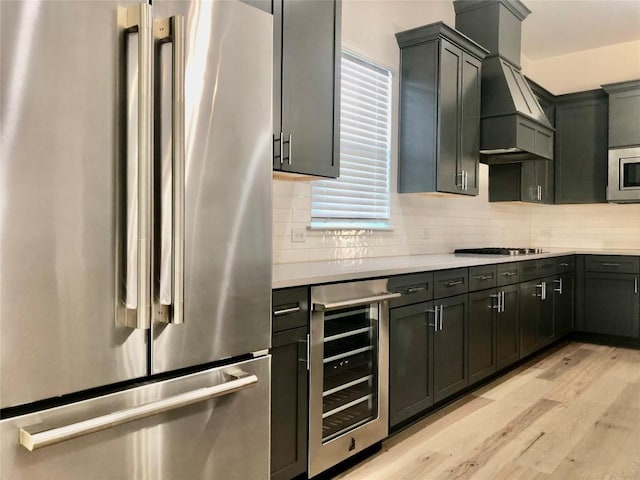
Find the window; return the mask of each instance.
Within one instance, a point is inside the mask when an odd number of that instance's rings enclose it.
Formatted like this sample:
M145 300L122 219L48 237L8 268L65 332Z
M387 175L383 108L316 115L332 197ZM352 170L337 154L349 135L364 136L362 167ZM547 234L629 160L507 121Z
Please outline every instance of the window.
M389 179L391 111L391 72L346 52L342 52L341 66L340 178L313 182L311 213L313 227L328 228L388 228L390 216L390 192Z

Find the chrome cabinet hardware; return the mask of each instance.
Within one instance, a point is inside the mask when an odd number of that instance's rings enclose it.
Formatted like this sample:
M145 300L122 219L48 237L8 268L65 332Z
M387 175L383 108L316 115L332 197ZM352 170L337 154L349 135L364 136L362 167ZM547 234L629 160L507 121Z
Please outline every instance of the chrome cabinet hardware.
M336 302L328 303L313 303L313 311L327 311L340 308L344 308L374 303L401 297L402 293L395 293L385 292L378 295Z
M426 290L426 286L421 286L423 287L410 287L405 290L405 293L411 294Z
M427 310L427 313L433 313L434 315L434 322L433 324L429 323L429 326L434 327L434 332L437 332L438 330L439 307L435 305L434 310Z
M542 284L536 285L536 288L541 288L541 294L539 295L535 295L541 298L541 300L546 300L546 282L544 281L540 283Z
M559 264L561 265L559 266L567 267L571 264L564 262Z
M217 397L224 396L253 386L258 383L257 375L251 375L238 369L230 369L229 373L234 379L218 385L202 388L138 406L114 412L71 424L34 433L31 428L20 428L19 435L19 441L21 445L30 451L59 443L92 433L108 429L127 423Z
M279 137L280 160L280 165L282 166L284 162L284 138L283 133L281 130Z
M452 287L460 285L461 285L465 282L462 280L454 280L446 283L447 288L448 287Z
M602 266L611 267L618 267L621 265L618 263L602 262L601 264Z
M502 313L505 311L505 292L503 291L500 292L501 298L501 308L499 312Z
M439 330L442 331L443 329L443 320L444 314L443 305L440 305L439 322Z
M301 308L299 306L295 306L297 307L294 307L283 309L273 311L273 316L281 316L289 314L296 313L300 312Z
M554 289L554 291L562 295L563 293L563 279L557 279L553 282L558 284L558 288Z
M489 280L493 278L493 275L477 275L479 276L474 276L474 279L478 280L483 281Z
M507 277L511 277L517 275L517 272L513 271L515 272L507 271L509 272L504 272L500 275Z
M460 172L456 173L456 179L455 183L457 187L458 186L459 186L461 190L464 190L464 172L462 169ZM460 177L460 184L458 185L457 177Z
M637 275L634 279L634 291L637 295L638 291L638 279Z
M496 309L500 314L500 309L501 305L500 301L501 297L500 292L499 292L495 294L490 294L491 299L492 298L496 298L497 300L497 301L496 305L492 305L491 309Z
M289 146L288 165L291 166L292 164L292 134L289 134L288 140Z

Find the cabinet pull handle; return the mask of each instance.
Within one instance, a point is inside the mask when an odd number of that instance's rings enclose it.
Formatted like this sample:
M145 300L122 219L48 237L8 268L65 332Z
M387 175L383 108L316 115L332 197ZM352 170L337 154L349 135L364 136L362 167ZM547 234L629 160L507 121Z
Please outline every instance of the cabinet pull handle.
M542 299L540 300L546 300L546 282L543 281L541 284L537 285L536 284L536 288L541 288L541 294L539 295L535 294Z
M567 267L569 266L569 263L562 262L564 263L560 263L560 266Z
M499 313L503 313L505 310L505 292L503 291L500 292L501 298L501 308L499 311Z
M436 305L434 310L427 310L428 313L433 313L434 315L434 324L430 324L429 322L429 326L434 327L434 332L437 332L438 330L438 317L439 307L437 306Z
M404 293L409 294L411 294L416 293L422 291L424 291L428 288L425 286L419 286L421 287L415 286L417 287L409 287L404 290Z
M273 316L280 316L289 314L294 313L298 313L302 309L298 306L295 307L287 308L273 311Z
M491 299L492 298L496 298L497 300L497 301L496 305L492 305L491 309L496 309L499 314L500 312L500 302L501 296L499 291L498 293L494 294L490 294Z
M279 141L280 145L280 165L282 166L284 162L284 140L283 133L281 130L280 135Z
M289 148L288 165L291 166L292 164L292 134L289 134Z
M452 287L460 285L464 283L464 281L462 280L454 280L446 283L447 288L448 287Z
M621 265L618 263L602 262L601 264L602 266L611 267L618 267Z
M444 317L443 305L440 305L440 306L439 323L440 321L439 330L442 331L443 329L443 315Z
M556 292L560 294L561 296L563 293L563 279L558 279L554 280L554 282L559 284L559 288L553 290Z
M474 276L474 279L478 280L483 281L489 280L493 278L493 275L477 275L479 276Z
M461 190L464 190L464 172L462 169L460 172L456 173L456 176L455 185L460 187ZM458 177L460 177L460 183L458 186Z
M634 280L634 291L637 295L638 291L638 277L636 276Z
M517 272L504 272L503 271L502 276L508 277L511 277L517 275Z
M463 190L466 191L467 191L468 187L468 173L465 169L463 172Z

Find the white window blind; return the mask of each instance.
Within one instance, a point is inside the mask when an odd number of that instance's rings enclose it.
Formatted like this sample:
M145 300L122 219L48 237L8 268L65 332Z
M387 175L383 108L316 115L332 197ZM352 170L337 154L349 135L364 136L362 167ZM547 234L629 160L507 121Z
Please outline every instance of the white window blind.
M312 188L312 226L330 228L387 228L390 216L389 176L391 109L391 72L343 51L341 65L340 176L337 180L325 180L314 182Z

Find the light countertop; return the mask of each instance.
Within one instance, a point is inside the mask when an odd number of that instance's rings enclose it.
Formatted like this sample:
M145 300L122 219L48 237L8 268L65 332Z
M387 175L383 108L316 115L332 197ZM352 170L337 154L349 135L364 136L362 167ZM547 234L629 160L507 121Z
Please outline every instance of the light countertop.
M521 261L576 254L611 255L629 255L640 256L640 250L594 249L579 249L574 250L564 249L549 249L546 253L515 256L495 255L447 254L414 255L406 256L380 257L357 259L277 264L273 265L272 285L273 289L288 287L346 281L395 275L483 265Z

